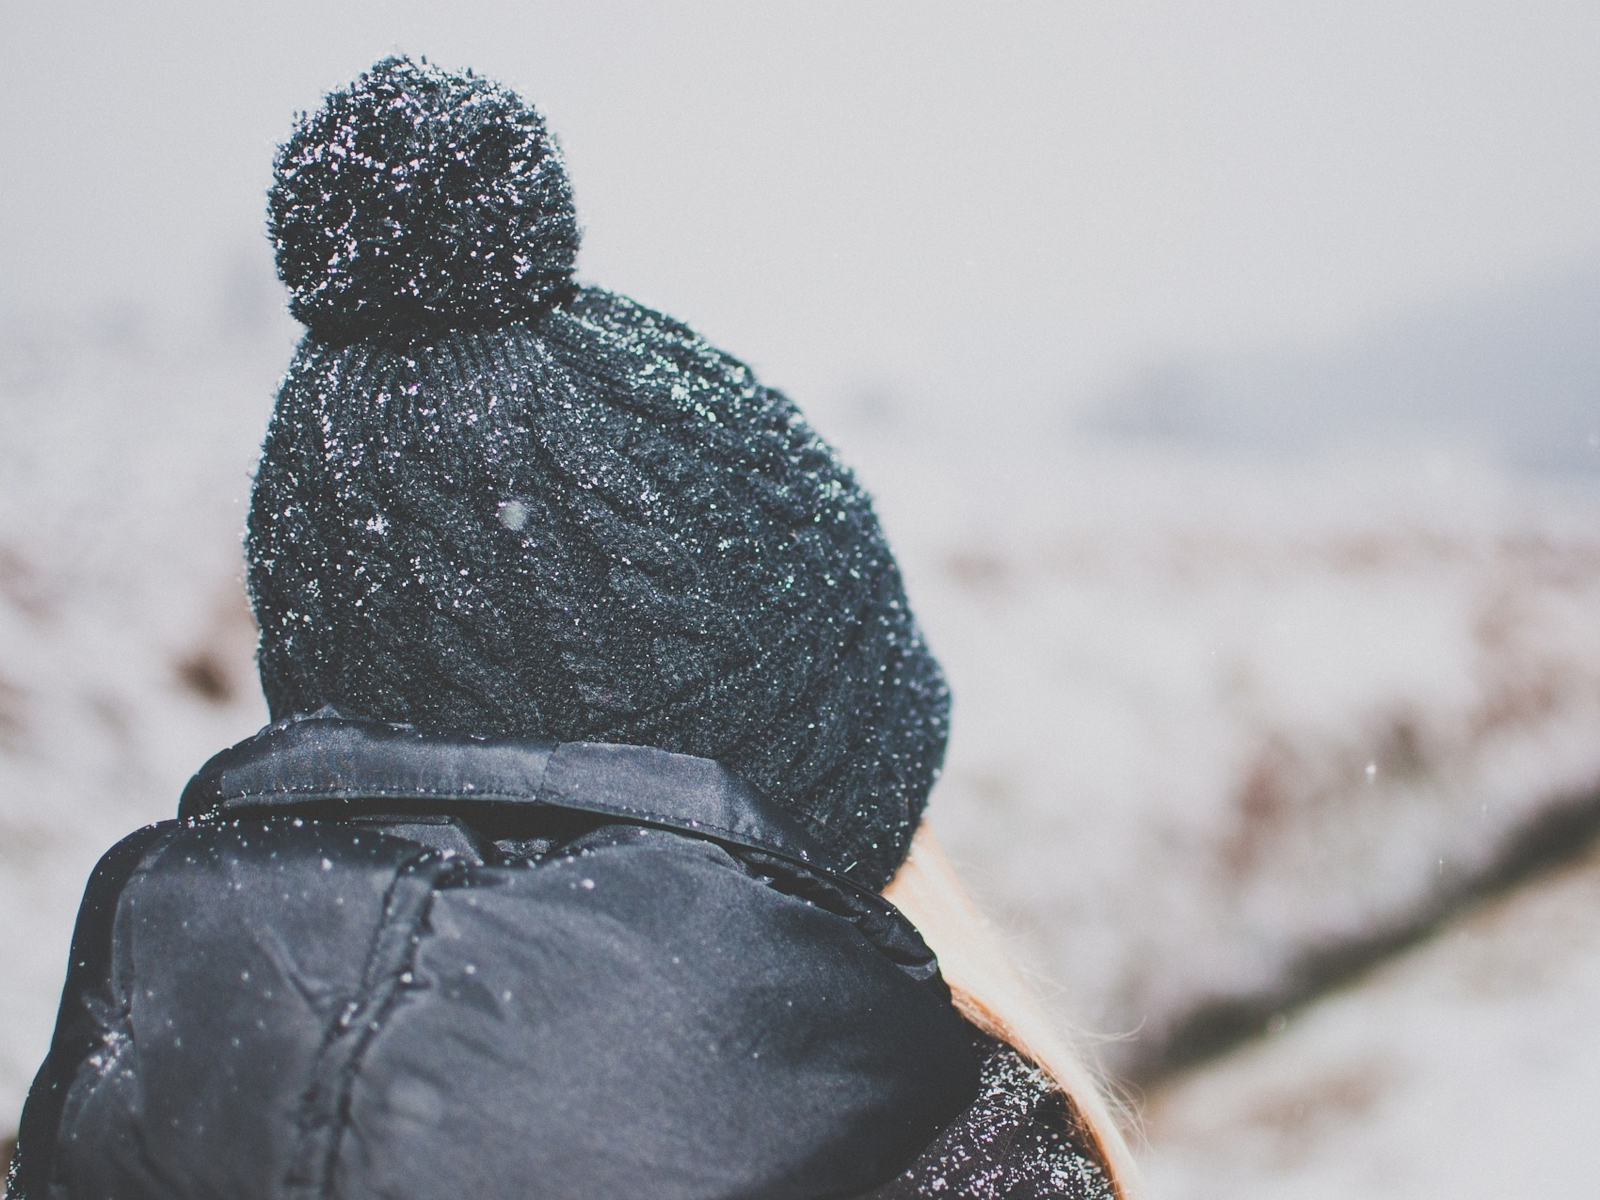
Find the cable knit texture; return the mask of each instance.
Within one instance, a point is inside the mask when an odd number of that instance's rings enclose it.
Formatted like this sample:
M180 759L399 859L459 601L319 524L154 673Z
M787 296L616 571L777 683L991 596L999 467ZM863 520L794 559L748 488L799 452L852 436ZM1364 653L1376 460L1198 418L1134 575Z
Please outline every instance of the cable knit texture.
M641 744L719 760L793 811L859 881L881 887L900 863L941 762L947 733L948 689L908 610L900 575L866 494L789 400L681 324L626 299L567 280L576 237L564 172L539 116L503 87L405 60L387 60L302 122L281 153L270 207L280 271L309 330L284 382L264 447L248 523L249 584L261 630L259 668L274 719L324 707L441 731Z

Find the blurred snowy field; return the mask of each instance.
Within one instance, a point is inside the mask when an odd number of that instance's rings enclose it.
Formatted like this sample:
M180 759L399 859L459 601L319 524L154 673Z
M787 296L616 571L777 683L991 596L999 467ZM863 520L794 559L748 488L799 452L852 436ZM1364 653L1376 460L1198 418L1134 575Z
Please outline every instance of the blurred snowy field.
M1265 1041L1162 1092L1146 1110L1150 1194L1172 1200L1339 1200L1356 1196L1380 1200L1483 1200L1511 1196L1582 1200L1596 1193L1595 1130L1600 1127L1600 1047L1593 1034L1593 1015L1600 1004L1600 857L1590 853L1582 862L1474 914L1365 982L1285 1024Z
M1154 1078L1204 1039L1206 1014L1228 1005L1271 1024L1340 953L1426 926L1472 890L1542 820L1595 803L1600 776L1600 492L1519 481L1466 450L1420 446L1275 464L1220 453L1080 440L1045 422L952 427L906 421L892 408L823 412L823 424L876 493L920 614L957 694L954 742L932 819L1067 1021L1108 1039L1100 1055L1125 1078ZM10 334L0 374L0 957L9 967L0 998L0 1111L15 1113L49 1034L76 903L93 860L126 831L171 814L184 779L207 755L262 723L238 545L251 462L293 337L285 325L182 345L104 323ZM1433 949L1231 1060L1152 1093L1153 1174L1172 1197L1229 1193L1229 1138L1243 1138L1260 1180L1289 1179L1309 1197L1326 1178L1353 1179L1392 1151L1377 1116L1453 1089L1475 1069L1513 1090L1535 1086L1546 1059L1518 1057L1522 1023L1567 1020L1557 990L1594 972L1588 933L1529 944L1539 966L1510 1001L1438 1008L1441 1033L1404 1060L1362 1039L1378 1021L1391 1039L1434 1021L1431 997L1458 969ZM1578 1056L1562 1067L1569 1092L1600 1089L1600 1064ZM1414 1109L1414 1137L1469 1137L1459 1110L1428 1134L1431 1108ZM1290 1086L1332 1097L1302 1122ZM1441 1039L1458 1034L1478 1047L1461 1063Z
M1205 1032L1203 1009L1254 1007L1262 1022L1342 952L1403 933L1449 908L1553 813L1597 803L1600 760L1600 496L1519 485L1471 456L1427 449L1281 465L1170 452L1035 443L1003 447L891 452L867 465L910 575L914 601L951 676L957 702L953 746L934 817L991 903L1022 933L1021 953L1061 990L1062 1009L1095 1031L1123 1036L1104 1051L1120 1073L1147 1076Z

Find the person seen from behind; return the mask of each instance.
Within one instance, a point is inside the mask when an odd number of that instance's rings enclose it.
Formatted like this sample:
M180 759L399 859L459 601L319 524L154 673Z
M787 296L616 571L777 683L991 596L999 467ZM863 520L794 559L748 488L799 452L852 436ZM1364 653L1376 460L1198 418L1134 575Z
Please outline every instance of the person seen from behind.
M921 819L947 742L949 699L867 495L789 400L677 321L572 277L579 232L563 160L538 111L492 80L393 57L303 116L277 157L268 227L304 338L281 387L254 484L245 551L271 726L206 763L184 791L177 818L137 831L105 855L86 889L53 1045L28 1098L6 1194L18 1200L660 1198L671 1200L957 1197L1102 1199L1129 1194L1127 1154L1097 1090L1016 981Z

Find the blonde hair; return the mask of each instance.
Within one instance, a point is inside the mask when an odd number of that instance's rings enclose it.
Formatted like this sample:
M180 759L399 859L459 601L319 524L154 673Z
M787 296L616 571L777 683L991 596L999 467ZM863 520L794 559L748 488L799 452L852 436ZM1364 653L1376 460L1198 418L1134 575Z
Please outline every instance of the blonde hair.
M1049 1018L1000 946L998 935L976 907L925 821L914 837L908 857L883 893L912 921L937 956L957 1009L976 1027L1011 1046L1046 1074L1069 1100L1075 1135L1086 1150L1100 1160L1121 1200L1134 1200L1136 1172L1131 1155L1097 1080Z

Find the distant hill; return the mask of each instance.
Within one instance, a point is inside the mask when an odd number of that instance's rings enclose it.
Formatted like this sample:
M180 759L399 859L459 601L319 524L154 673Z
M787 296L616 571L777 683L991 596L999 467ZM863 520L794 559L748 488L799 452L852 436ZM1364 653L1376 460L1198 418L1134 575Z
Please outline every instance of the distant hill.
M1136 439L1291 452L1382 442L1470 445L1512 469L1546 472L1600 471L1600 263L1589 264L1415 311L1323 348L1274 349L1217 358L1168 361L1127 381L1087 408L1081 423L1084 432Z

